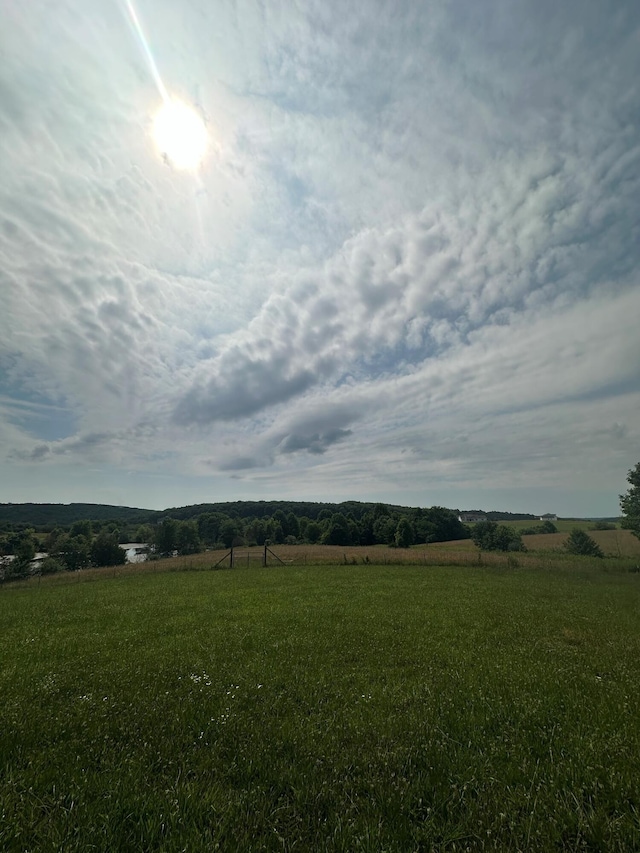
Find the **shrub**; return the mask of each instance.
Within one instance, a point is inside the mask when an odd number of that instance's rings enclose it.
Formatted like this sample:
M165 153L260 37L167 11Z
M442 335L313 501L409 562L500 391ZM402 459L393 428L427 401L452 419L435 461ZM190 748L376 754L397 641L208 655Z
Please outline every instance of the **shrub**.
M570 553L584 556L603 557L603 553L597 543L583 530L575 527L571 532L565 545L565 549Z
M42 560L39 567L40 573L44 575L58 573L66 570L66 565L60 560L53 557L49 556Z
M472 531L472 538L474 542L481 550L490 551L522 551L526 550L522 542L521 535L515 530L505 525L499 525L491 521L484 521L476 524Z
M540 525L539 525L521 529L520 532L521 535L528 535L551 534L557 532L557 527L550 521L547 520Z

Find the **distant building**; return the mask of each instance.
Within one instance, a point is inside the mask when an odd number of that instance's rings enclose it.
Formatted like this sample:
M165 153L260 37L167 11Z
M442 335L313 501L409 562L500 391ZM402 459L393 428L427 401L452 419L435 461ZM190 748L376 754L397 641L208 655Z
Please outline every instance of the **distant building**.
M458 517L458 520L463 523L474 523L487 521L487 516L483 514L479 513L471 512L461 512Z
M554 513L548 513L539 517L539 520L544 522L545 521L557 521L558 519L556 514Z

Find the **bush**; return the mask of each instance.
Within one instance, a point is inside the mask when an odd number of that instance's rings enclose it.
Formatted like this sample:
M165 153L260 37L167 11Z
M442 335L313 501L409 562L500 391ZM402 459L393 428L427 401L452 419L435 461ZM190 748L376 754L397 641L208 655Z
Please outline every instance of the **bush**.
M552 522L547 520L540 525L524 528L520 530L520 535L528 535L551 534L557 532L557 527Z
M583 530L575 527L571 532L569 537L565 545L565 549L570 553L584 556L603 557L603 553L597 543Z
M66 570L66 566L62 561L50 556L48 556L40 563L39 570L42 575L46 575L61 572Z
M491 521L484 521L476 524L472 531L472 538L474 542L481 550L492 551L522 551L526 550L522 542L521 535L516 530L505 525L499 525Z

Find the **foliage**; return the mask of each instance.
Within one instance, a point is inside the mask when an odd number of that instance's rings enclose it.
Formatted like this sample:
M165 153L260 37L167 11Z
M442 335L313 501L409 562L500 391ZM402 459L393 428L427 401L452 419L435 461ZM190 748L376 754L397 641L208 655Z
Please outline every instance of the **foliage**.
M331 518L329 525L322 538L323 544L347 546L352 543L352 537L351 532L347 518L342 513L335 513Z
M557 533L558 530L555 524L549 520L545 520L542 524L520 529L520 535L529 535L552 534Z
M626 494L620 496L620 504L623 514L622 527L631 530L636 537L640 538L640 463L637 463L635 467L629 470L627 477L629 488Z
M220 529L220 538L226 548L229 548L236 543L236 540L241 538L243 532L241 523L234 519L228 518L222 522Z
M571 532L565 544L565 548L569 553L577 555L597 557L602 558L603 552L595 541L589 536L587 532L579 528L574 528Z
M34 558L37 550L37 542L33 530L29 529L24 531L20 534L14 547L13 553L15 554L15 568L27 569Z
M373 538L376 543L390 545L395 543L395 534L397 526L397 520L389 514L381 514L373 521Z
M167 516L156 527L152 541L155 547L156 553L163 555L169 555L175 552L181 555L186 555L198 553L202 550L202 542L200 536L201 529L209 541L216 541L216 536L220 535L225 522L218 524L217 520L209 518L204 521L201 528L195 520L181 521Z
M77 521L72 524L69 531L71 537L83 536L88 539L90 539L93 533L91 520L86 519L81 521Z
M134 541L140 543L151 543L153 536L153 529L152 525L148 524L144 524L138 526L134 534Z
M491 521L486 521L475 524L471 532L471 536L474 542L481 550L490 551L524 551L525 549L519 532L513 528L503 525L499 525L495 522Z
M68 534L63 534L56 541L54 550L49 554L64 564L69 571L75 571L87 568L91 562L91 542L84 536L71 536Z
M66 565L61 560L54 557L48 556L41 561L39 568L39 570L42 575L46 575L58 573L66 570Z
M305 533L306 540L312 544L319 542L322 535L322 528L318 523L314 521L310 521L307 525Z
M188 555L198 553L202 550L201 542L199 537L198 528L195 521L178 522L176 541L176 548L179 555Z
M408 548L414 543L414 532L411 524L407 518L403 516L398 523L395 535L395 546L402 548Z
M157 526L154 533L153 542L156 552L162 554L171 554L176 550L177 544L178 521L169 517L162 520Z
M458 514L452 510L437 505L431 508L414 511L414 525L416 536L415 541L428 543L449 541L470 538L470 533L468 527L459 521Z
M100 533L91 544L91 563L95 566L109 566L122 565L126 563L126 554L123 548L121 548L118 542L118 536L114 533L105 532Z

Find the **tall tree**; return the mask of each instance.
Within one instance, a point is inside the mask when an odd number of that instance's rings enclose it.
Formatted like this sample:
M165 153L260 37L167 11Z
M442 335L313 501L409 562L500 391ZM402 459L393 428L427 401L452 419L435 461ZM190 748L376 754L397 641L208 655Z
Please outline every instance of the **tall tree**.
M408 548L414 543L414 532L411 523L407 517L402 517L398 523L395 535L395 543L397 547L404 548Z
M348 521L344 515L340 513L335 513L331 519L328 527L323 537L323 543L331 545L339 545L346 546L351 544L351 533Z
M176 547L179 554L184 555L199 553L202 549L201 541L199 536L198 529L195 520L178 522L178 526L176 540Z
M637 463L635 467L629 470L627 480L630 486L626 494L620 496L620 504L623 514L622 527L631 530L636 537L640 538L640 463Z
M51 555L62 561L68 570L75 571L89 567L91 557L89 540L84 535L72 536L64 533L56 542L55 548Z
M167 516L156 528L154 538L155 547L157 552L161 554L171 554L177 547L177 540L178 520Z
M100 533L93 541L91 545L91 563L95 566L109 566L122 565L126 563L126 554L123 548L120 547L117 534L109 532L105 530Z

